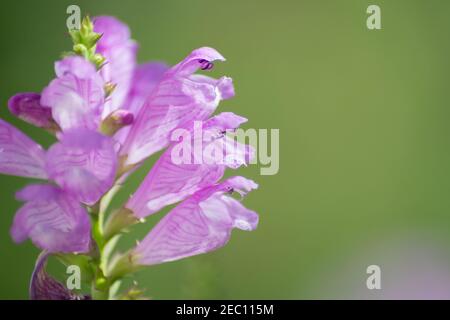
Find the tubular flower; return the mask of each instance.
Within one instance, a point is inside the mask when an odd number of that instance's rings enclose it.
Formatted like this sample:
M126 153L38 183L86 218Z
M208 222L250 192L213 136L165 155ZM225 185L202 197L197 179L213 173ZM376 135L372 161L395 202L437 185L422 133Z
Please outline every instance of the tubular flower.
M121 155L126 157L126 164L135 164L168 146L170 134L174 129L187 126L194 120L206 120L215 110L221 100L230 98L234 95L234 91L231 78L223 77L217 80L204 76L193 75L199 69L211 69L213 61L218 60L224 61L223 56L212 48L203 47L194 51L178 64L166 71L161 80L142 106L132 127L121 151Z
M257 188L257 184L240 176L231 178L220 184L208 187L198 192L183 202L165 216L139 244L131 253L132 261L138 265L151 265L176 260L194 255L203 254L223 246L228 242L233 228L249 231L254 230L258 223L258 214L244 207L241 202L231 197L229 193L236 192L243 196L252 190Z
M43 106L40 103L41 96L40 94L29 92L31 93L20 93L10 98L8 102L8 107L12 114L25 121L29 123L38 127L50 130L58 130L58 126L53 120L51 108Z
M222 178L226 167L236 169L241 165L249 162L253 155L250 146L243 145L227 150L220 146L227 143L230 138L225 135L225 130L235 129L248 120L232 113L222 113L203 123L203 137L201 137L201 148L200 156L203 156L199 164L195 164L194 154L192 146L195 142L187 137L188 141L181 141L189 151L184 156L187 163L175 164L173 160L179 145L175 144L168 148L153 167L143 182L127 203L126 207L134 212L136 217L143 218L157 211L166 206L180 201L197 191L213 184ZM237 164L226 160L231 158L238 159ZM213 155L214 151L221 154ZM191 128L190 133L194 134Z
M74 128L84 128L96 130L100 122L102 109L104 102L104 83L93 64L81 57L75 56L71 56L55 63L56 79L52 80L42 93L41 104L51 108L53 117L63 131Z
M43 251L37 260L30 284L30 299L140 299L142 291L134 288L121 295L115 294L119 279L145 265L157 264L208 252L227 244L233 228L255 230L259 216L230 195L234 192L244 195L258 186L253 181L239 176L221 181L227 168L236 169L251 162L254 152L252 147L236 141L228 134L248 120L229 111L212 116L221 101L235 96L231 77L215 79L196 72L210 70L215 60L224 61L224 57L213 48L205 47L194 50L181 62L171 67L161 62L136 63L137 43L131 39L129 27L114 17L101 16L93 19L84 18L80 30L69 31L74 50L55 63L55 77L40 93L24 92L15 95L8 100L8 108L15 117L55 135L56 140L47 150L10 124L0 119L0 173L37 180L16 192L16 199L23 203L12 220L11 237L18 243L29 239ZM45 271L46 260L52 256L81 268L92 289L89 295L80 295L67 289ZM135 223L169 205L176 205L148 234L140 244L123 254L110 254L121 233L128 230ZM162 154L134 194L117 209L111 212L108 205L120 186L126 184L128 176L147 158L162 149Z

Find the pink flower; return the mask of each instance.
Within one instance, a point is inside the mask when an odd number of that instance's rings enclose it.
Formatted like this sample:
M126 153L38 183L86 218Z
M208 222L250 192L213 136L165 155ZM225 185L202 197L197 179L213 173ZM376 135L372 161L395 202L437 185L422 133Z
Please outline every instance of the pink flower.
M213 113L221 100L230 98L234 95L234 91L231 79L226 77L215 79L200 75L193 75L199 69L210 69L214 60L225 60L217 51L211 48L204 47L194 51L180 63L166 71L161 80L141 108L120 152L122 156L126 156L126 164L130 165L138 163L153 154L168 146L170 134L174 129L187 126L194 120L205 120Z
M252 155L252 151L249 145L231 149L231 153L225 154L226 149L221 146L232 140L225 135L225 131L238 128L240 124L248 120L232 113L222 113L203 123L203 131L201 155L206 158L208 149L215 149L219 152L224 152L218 159L223 159L220 163L214 159L201 159L201 163L195 163L193 159L194 149L188 155L190 162L185 164L175 164L173 157L178 144L174 144L167 149L150 171L143 182L125 205L128 209L132 210L134 215L139 218L143 218L158 211L166 206L180 201L199 190L214 184L223 177L226 167L237 169L240 165L250 162ZM230 158L239 159L236 166L235 162L229 163L225 161L227 157ZM191 147L193 133L187 141L181 141ZM243 150L243 154L238 153Z
M199 191L176 207L163 218L131 253L133 263L137 265L153 265L209 252L225 245L229 239L233 228L249 231L254 230L258 223L258 214L244 207L240 202L229 195L235 191L243 196L252 190L257 188L257 184L245 178L237 176Z
M0 173L41 180L28 185L16 193L16 198L23 203L15 215L11 230L11 236L15 242L22 242L29 238L38 248L45 250L37 262L30 289L32 299L81 299L86 297L73 294L45 272L45 261L50 253L81 253L90 261L88 270L95 270L93 289L98 290L97 285L111 286L118 273L103 252L111 237L142 218L155 213L167 205L178 204L150 232L138 246L130 250L125 261L134 267L161 263L211 251L225 245L231 237L231 229L254 230L258 223L258 215L245 207L230 194L236 191L242 195L258 187L253 181L238 176L221 181L227 168L236 169L250 162L254 152L250 146L238 143L226 135L226 131L236 129L248 119L229 112L212 116L221 101L235 96L231 78L223 77L216 79L195 73L199 70L209 71L216 60L224 61L223 56L214 49L205 47L194 50L184 60L170 68L161 62L150 62L140 65L136 64L137 44L131 39L128 27L113 17L95 17L93 25L88 18L84 20L81 29L70 32L74 45L72 53L55 63L56 76L40 94L26 92L15 95L8 102L9 111L20 119L55 134L57 141L46 150L10 124L0 119ZM167 148L135 193L104 226L105 204L118 186L126 182L127 176L151 155ZM173 158L180 152L180 141L172 141L172 134L182 131L195 138L183 141L181 162ZM198 138L194 132L199 128L204 133Z

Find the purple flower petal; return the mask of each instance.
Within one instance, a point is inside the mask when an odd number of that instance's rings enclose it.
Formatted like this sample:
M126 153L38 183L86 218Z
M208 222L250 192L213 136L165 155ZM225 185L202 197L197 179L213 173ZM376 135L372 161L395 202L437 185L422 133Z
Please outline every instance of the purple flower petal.
M41 146L33 141L20 131L11 125L1 119L0 120L0 173L19 176L45 179L47 178L47 174L45 170L45 153Z
M190 79L196 82L201 82L210 84L210 85L215 87L217 92L218 92L222 100L232 99L235 95L235 93L233 83L231 78L227 77L222 77L218 79L216 79L203 75L198 74L190 75Z
M233 177L220 184L202 190L196 193L190 198L184 201L165 216L133 251L133 262L139 265L151 265L180 259L191 256L205 253L223 246L228 242L233 228L238 228L244 230L254 230L258 223L258 214L246 208L238 201L227 194L233 190L243 194L258 186L252 181L241 177Z
M102 54L106 59L106 63L100 70L100 74L106 83L110 82L116 85L115 89L108 99L102 114L103 118L107 117L113 111L123 107L124 102L131 87L133 75L136 64L137 45L134 41L130 39L130 32L128 26L117 19L109 16L99 16L94 19L94 31L103 35L97 43L96 52Z
M182 61L169 70L168 75L172 76L176 75L181 76L189 76L196 72L199 68L205 70L210 69L213 64L213 61L217 60L221 61L225 61L225 58L218 52L215 49L207 47L203 47L193 51Z
M230 112L223 112L205 121L203 130L214 130L220 133L226 130L233 130L239 128L241 124L242 124L248 121L248 119Z
M30 185L19 191L18 198L27 202L17 211L11 230L11 235L15 242L22 242L29 237L37 247L52 252L88 252L90 243L90 221L87 212L79 203L76 199L54 186L42 184Z
M122 108L131 112L136 116L139 112L146 99L149 97L153 90L161 80L168 67L166 64L158 62L150 62L138 66L134 72L131 88L125 101ZM129 126L119 131L114 137L116 141L117 141L122 145L129 133L131 126Z
M165 63L157 62L148 62L137 67L134 72L132 84L130 91L129 91L127 99L122 107L134 113L133 114L137 115L142 106L145 101L149 96L162 79L164 74L169 68Z
M243 144L232 137L226 135L226 131L233 131L239 127L242 123L247 122L247 119L230 112L224 112L210 119L205 123L204 134L204 139L207 140L203 142L204 148L202 155L202 162L208 164L221 164L233 169L236 169L243 165L250 163L254 156L254 150L252 146ZM208 137L214 137L209 141Z
M121 45L125 42L129 41L130 37L130 31L127 25L116 18L112 16L98 16L93 18L94 30L97 33L103 34L101 38L97 43L97 49L106 50L112 47L117 45Z
M220 162L215 162L216 159L205 159L207 149L214 148L220 152L226 151L224 144L230 143L228 137L224 136L223 132L228 129L234 129L247 120L232 113L222 113L205 122L203 128L205 137L208 136L213 138L202 141L202 153L204 157L203 161L198 164L194 163L194 148L191 148L191 154L189 154L190 163L174 163L176 144L172 146L166 151L152 168L143 182L127 203L126 207L133 211L134 215L140 219L156 212L165 206L175 203L184 199L199 190L209 186L221 179L228 164L226 161L230 158L238 158L240 163L236 166L234 162L232 164L234 169L246 161L245 157L250 157L245 151L248 150L248 146L235 150L227 155L223 154L219 159ZM191 146L193 141L188 141L187 144ZM241 156L241 149L245 153ZM191 132L191 138L195 135ZM186 140L180 143L186 144Z
M103 194L113 185L117 167L117 160L112 139L96 132L84 129L74 129L64 133L61 137L60 142L55 144L48 150L47 157L47 170L50 178L55 180L59 186L82 202L91 205L98 201Z
M161 157L151 170L143 182L127 203L126 207L132 211L136 217L143 218L158 211L165 206L178 202L202 188L215 183L223 176L225 167L217 165L195 165L197 164L177 165L173 164L171 158L171 149L168 149Z
M55 127L55 124L52 117L51 108L42 106L40 102L41 97L40 94L29 92L31 93L20 93L13 96L9 99L8 103L8 107L11 113L24 121L34 125L38 127L45 128L49 129Z
M97 74L95 65L88 61L84 58L79 56L69 56L61 60L55 62L55 73L58 78L62 78L68 75L72 75L78 79L84 80L86 79L90 79Z
M76 295L65 287L62 283L51 277L45 270L47 261L49 254L45 252L42 252L37 259L34 271L33 271L30 283L29 294L31 300L83 300L89 298Z
M169 143L169 137L172 130L185 126L195 120L203 120L208 118L214 111L222 99L231 97L231 79L225 77L216 80L203 76L193 76L192 73L215 60L225 60L218 52L211 48L202 48L194 51L180 63L167 71L158 85L143 105L121 151L121 155L127 155L126 164L134 164L139 162L156 152L166 147Z
M75 56L71 56L55 63L55 69L57 76L42 92L41 105L51 107L53 117L63 131L73 128L88 128L94 130L98 128L99 123L104 101L104 95L103 80L97 72L93 64L81 57Z

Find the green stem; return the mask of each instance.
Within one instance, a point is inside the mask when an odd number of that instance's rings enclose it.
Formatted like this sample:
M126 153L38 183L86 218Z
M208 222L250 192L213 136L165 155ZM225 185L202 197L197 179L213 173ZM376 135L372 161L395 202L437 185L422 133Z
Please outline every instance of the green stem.
M100 268L98 268L95 277L93 281L92 280L91 293L92 299L97 300L109 300L110 282L103 274L103 273Z
M125 275L137 270L132 263L132 256L129 254L122 256L122 258L114 261L111 275L106 269L109 268L111 253L119 237L117 235L124 231L127 227L139 222L130 210L122 208L112 213L105 225L104 222L105 214L112 198L121 187L117 184L103 196L101 200L91 207L89 209L92 221L92 232L93 238L96 244L96 252L91 262L94 275L92 279L91 288L91 293L92 299L105 300L112 298L111 287Z
M109 299L109 283L108 279L104 275L104 273L101 267L103 263L103 250L106 243L103 234L103 229L104 209L102 211L101 200L88 209L90 209L92 224L92 234L98 251L93 260L92 264L94 271L94 276L92 280L91 287L91 293L92 299L99 300L105 300Z

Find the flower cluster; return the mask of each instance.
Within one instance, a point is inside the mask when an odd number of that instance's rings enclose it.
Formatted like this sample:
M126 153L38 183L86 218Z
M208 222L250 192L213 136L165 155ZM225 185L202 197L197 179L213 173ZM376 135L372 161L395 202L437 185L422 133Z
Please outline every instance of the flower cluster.
M16 243L29 239L43 252L37 262L30 287L30 296L34 299L53 299L116 298L110 291L111 286L121 278L143 266L161 263L208 252L226 244L233 228L252 231L258 224L258 215L245 207L231 195L235 191L242 196L258 187L252 180L237 176L222 180L226 167L234 169L249 162L254 154L250 145L231 155L234 161L223 163L175 164L171 158L174 145L170 138L173 131L180 128L193 130L193 122L202 121L202 129L210 134L202 146L206 148L232 143L225 132L239 127L246 119L229 112L212 116L220 101L234 97L234 88L230 77L215 79L195 72L212 69L214 60L226 60L216 50L206 47L196 49L179 63L171 67L159 62L136 64L137 44L131 39L128 27L113 17L102 16L92 19L84 18L80 30L70 30L74 50L55 63L55 77L40 93L19 93L9 99L8 106L11 113L28 123L46 130L56 136L57 142L46 150L10 124L0 119L0 173L38 179L17 192L16 198L24 203L16 213L10 233ZM90 296L81 296L71 292L44 271L48 255L58 256L63 262L83 261L93 288ZM135 248L131 248L128 252L111 256L111 244L123 231L166 206L176 204ZM108 203L130 174L152 155L165 149L137 190L122 207L115 210L106 218Z

